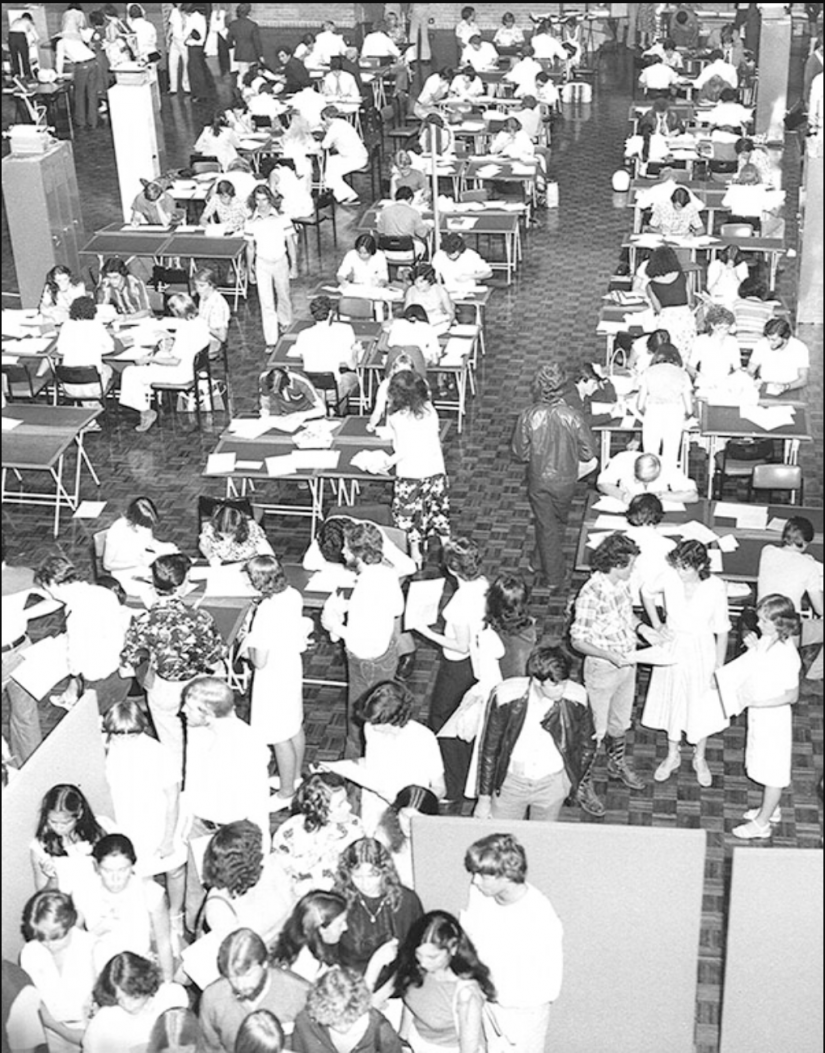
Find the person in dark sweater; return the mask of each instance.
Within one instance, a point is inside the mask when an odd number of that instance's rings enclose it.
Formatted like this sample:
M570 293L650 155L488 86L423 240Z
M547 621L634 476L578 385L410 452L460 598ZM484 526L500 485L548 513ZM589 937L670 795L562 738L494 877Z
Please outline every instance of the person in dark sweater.
M234 47L233 68L238 74L238 84L253 63L265 63L258 24L250 19L251 5L247 3L240 3L236 9L236 18L228 24L227 37L227 43L230 48Z
M312 85L312 80L303 62L295 56L292 49L286 46L280 46L277 55L278 60L282 67L281 71L285 78L284 90L286 94L292 94Z

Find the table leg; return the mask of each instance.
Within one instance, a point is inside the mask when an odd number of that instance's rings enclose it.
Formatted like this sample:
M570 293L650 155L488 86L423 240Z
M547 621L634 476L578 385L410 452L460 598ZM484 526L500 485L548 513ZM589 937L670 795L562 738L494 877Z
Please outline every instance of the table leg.
M85 450L83 435L81 432L76 439L78 451L76 474L76 489L75 498L79 499L79 484L81 460L85 463L96 485L100 487L100 480Z
M708 463L707 499L711 500L713 496L713 485L715 469L715 457L717 450L717 436L709 436Z
M458 431L460 435L463 430L463 422L466 410L466 399L467 377L469 366L467 362L458 374L456 378L458 391Z
M513 248L509 234L505 234L505 247L507 274L507 283L508 287L512 283L513 265Z
M611 434L609 429L604 429L601 434L601 462L602 466L607 465L610 459Z

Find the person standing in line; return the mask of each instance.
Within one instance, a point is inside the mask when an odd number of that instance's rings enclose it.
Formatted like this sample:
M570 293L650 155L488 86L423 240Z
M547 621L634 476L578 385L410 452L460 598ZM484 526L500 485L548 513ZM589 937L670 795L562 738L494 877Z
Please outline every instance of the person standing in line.
M533 383L534 404L520 414L514 432L511 448L514 458L527 465L528 496L533 513L536 538L535 561L551 594L559 594L564 583L565 571L562 543L581 463L594 460L594 441L581 413L568 405L563 399L568 375L558 363L550 363L539 368Z
M591 556L592 575L582 588L575 601L574 619L570 632L571 641L576 650L585 655L584 678L596 730L596 749L605 739L608 756L607 773L634 790L644 789L645 782L635 771L626 756L626 732L630 724L636 681L635 650L637 633L642 633L652 643L660 643L659 634L644 626L634 613L630 585L635 560L640 551L638 545L624 534L614 533L606 538ZM605 810L592 785L592 777L590 773L579 784L577 799L584 810L595 816L604 816Z
M563 925L548 898L526 880L528 866L524 846L510 834L496 833L474 842L466 852L464 864L472 878L467 907L460 913L461 924L476 946L480 959L488 966L498 997L495 1014L501 1029L519 1053L544 1053L552 1003L559 997L563 974Z
M172 3L169 15L166 36L169 83L168 94L175 95L178 91L178 85L180 81L183 93L189 93L190 89L188 66L188 50L185 42L186 38L186 15L190 6L186 3Z
M29 82L32 78L31 50L39 43L39 36L35 27L32 15L26 11L17 18L10 22L7 41L10 57L12 74Z
M255 269L265 342L270 352L278 341L280 329L286 329L291 325L293 317L289 283L291 278L297 278L297 236L291 221L280 215L278 209L280 198L276 197L266 185L259 185L253 192L248 203L252 215L246 228L254 243Z

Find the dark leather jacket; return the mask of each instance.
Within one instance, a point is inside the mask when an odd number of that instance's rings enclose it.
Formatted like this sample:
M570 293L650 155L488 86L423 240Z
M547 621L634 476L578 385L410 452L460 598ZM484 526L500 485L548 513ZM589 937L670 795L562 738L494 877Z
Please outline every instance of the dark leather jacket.
M517 421L511 444L512 455L518 460L528 465L528 485L533 489L546 489L552 486L573 486L576 482L579 462L590 460L595 454L595 445L589 429L580 411L572 408L561 398L549 403L539 402L522 412Z
M494 689L489 700L479 759L478 796L490 796L500 793L509 767L514 747L525 723L530 682L529 678L521 677L507 680ZM571 698L564 697L553 705L541 725L545 732L551 734L564 762L565 770L571 783L571 794L575 792L593 757L595 746L595 730L589 706ZM572 685L582 691L580 685Z

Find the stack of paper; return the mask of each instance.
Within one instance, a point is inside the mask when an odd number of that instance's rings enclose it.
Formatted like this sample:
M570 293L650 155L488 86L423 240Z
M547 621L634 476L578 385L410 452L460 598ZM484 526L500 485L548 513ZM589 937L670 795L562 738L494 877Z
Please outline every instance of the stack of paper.
M256 439L267 432L273 427L272 418L265 417L263 418L242 418L234 419L230 422L229 431L238 437L248 439Z
M451 337L447 342L444 354L439 361L439 365L444 366L460 366L471 351L472 347L471 341L464 338Z
M373 474L386 474L389 470L388 462L389 458L389 454L381 450L361 450L351 458L351 462L353 466L360 470Z
M780 406L766 407L755 405L757 406L740 406L740 418L749 420L768 431L793 424L795 417L794 406Z
M265 463L268 475L272 477L284 476L294 474L296 470L296 466L293 459L292 453L286 455L272 456L265 459Z
M702 523L696 520L691 520L682 525L682 537L686 539L695 540L707 545L718 540L718 535Z
M254 597L259 595L258 591L253 587L248 576L245 572L242 564L225 564L227 565L210 566L206 574L205 597Z
M299 470L315 469L322 470L328 470L337 468L340 457L340 450L318 449L308 449L304 450L295 450L291 455L295 468Z
M2 422L2 431L5 432L11 431L19 426L23 422L19 419L15 419L4 416L1 418Z
M626 504L619 498L603 495L594 503L593 508L597 511L608 513L623 513L626 509Z
M209 455L206 466L206 474L229 474L234 471L236 457L235 453L213 453Z

